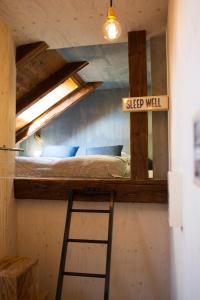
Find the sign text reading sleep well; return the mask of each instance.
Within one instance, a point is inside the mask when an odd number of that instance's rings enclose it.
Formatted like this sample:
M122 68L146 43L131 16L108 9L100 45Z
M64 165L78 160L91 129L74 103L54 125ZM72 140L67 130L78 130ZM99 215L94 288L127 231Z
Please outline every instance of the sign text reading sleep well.
M139 97L135 97L123 98L122 101L122 110L125 112L132 112L151 111L165 111L169 109L169 97L164 95L165 96L157 96Z

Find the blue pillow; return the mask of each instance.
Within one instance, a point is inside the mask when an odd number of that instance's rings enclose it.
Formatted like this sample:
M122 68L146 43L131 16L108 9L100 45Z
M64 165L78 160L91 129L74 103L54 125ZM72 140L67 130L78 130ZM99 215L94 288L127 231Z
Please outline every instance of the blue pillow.
M121 150L122 152L123 145L114 145L116 146L111 146L95 147L90 147L86 149L87 156L88 155L104 155L117 156L121 156Z
M47 145L43 150L41 154L41 157L54 157L59 158L74 157L76 154L79 148L79 146L74 146L56 145Z

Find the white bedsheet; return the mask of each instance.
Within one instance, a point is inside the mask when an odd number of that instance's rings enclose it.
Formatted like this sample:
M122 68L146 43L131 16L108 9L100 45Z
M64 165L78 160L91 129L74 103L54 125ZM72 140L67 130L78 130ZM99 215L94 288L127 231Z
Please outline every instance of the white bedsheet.
M71 157L63 159L42 157L37 158L31 157L16 157L16 177L37 178L64 178L68 179L73 178L86 178L125 178L130 176L130 172L129 157L124 157L99 155Z

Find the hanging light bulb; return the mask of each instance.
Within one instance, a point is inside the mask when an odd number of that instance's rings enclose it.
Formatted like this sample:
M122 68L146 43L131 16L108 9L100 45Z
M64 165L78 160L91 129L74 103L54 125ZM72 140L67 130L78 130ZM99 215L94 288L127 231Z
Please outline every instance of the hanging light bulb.
M112 6L112 0L110 0L110 6L108 10L108 12L107 19L103 26L103 30L104 38L110 40L114 40L118 39L121 33L121 27L119 23L116 19L115 11L114 10Z

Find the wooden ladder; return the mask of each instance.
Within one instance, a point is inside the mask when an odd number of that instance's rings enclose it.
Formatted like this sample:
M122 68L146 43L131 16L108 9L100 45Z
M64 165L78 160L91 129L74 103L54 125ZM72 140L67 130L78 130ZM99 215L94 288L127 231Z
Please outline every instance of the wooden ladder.
M112 239L113 220L114 202L114 192L110 191L104 191L92 189L87 190L82 192L79 194L90 195L94 195L102 196L108 195L110 199L109 204L109 209L100 210L98 209L77 209L73 208L73 205L75 192L74 190L70 191L68 199L68 206L65 225L63 242L61 256L58 278L56 296L55 300L61 300L62 294L63 282L64 276L90 277L97 278L105 278L104 291L104 300L108 300L109 298L110 269L111 261ZM67 255L68 243L80 243L103 244L107 244L106 266L106 270L105 274L86 273L72 272L65 271L65 267L66 259ZM86 213L105 214L109 214L108 229L108 240L77 239L73 239L69 238L70 232L70 228L72 213Z

